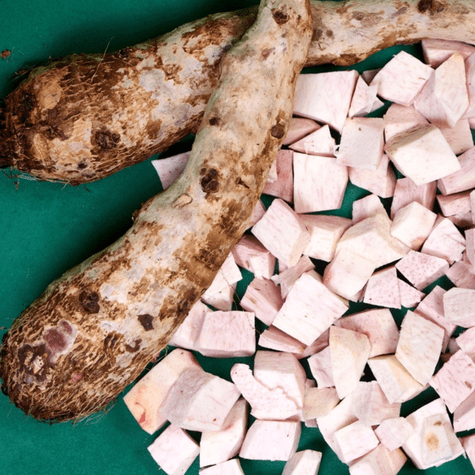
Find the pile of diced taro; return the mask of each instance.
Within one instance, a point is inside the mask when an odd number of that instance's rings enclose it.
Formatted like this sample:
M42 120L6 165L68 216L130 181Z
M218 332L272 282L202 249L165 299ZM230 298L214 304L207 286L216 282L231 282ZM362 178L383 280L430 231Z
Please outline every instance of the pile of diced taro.
M147 449L167 475L183 474L198 456L202 475L243 474L240 459L286 461L284 475L312 475L318 472L322 453L315 450L297 450L303 425L320 433L352 475L396 475L406 462L424 470L466 455L475 466L475 435L458 435L475 427L475 149L470 126L475 127L475 46L438 40L423 40L422 47L426 64L402 50L381 69L358 74L355 70L300 75L291 127L264 189L269 205L257 205L248 229L229 256L215 280L172 339L168 353L126 394L124 401L142 428L151 434L170 423ZM253 364L235 363L226 380L203 370L192 352L215 358L252 357ZM154 162L164 189L180 175L190 155L186 153ZM367 191L353 202L351 219L337 214L349 185ZM401 406L431 386L435 398L401 418ZM243 268L254 276L239 300L235 293ZM396 322L390 309L402 310L403 320ZM384 106L384 117L365 117ZM187 432L202 432L199 444Z

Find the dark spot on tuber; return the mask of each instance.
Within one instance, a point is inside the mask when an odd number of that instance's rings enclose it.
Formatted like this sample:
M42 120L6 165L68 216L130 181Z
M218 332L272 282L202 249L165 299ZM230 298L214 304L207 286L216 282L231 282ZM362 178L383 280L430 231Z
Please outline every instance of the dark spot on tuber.
M91 292L83 291L79 296L79 302L80 304L86 312L92 314L99 313L100 309L99 300L99 295L95 292Z
M440 13L444 11L445 9L445 4L438 0L420 0L417 5L417 8L420 13L424 13L428 12L431 15Z
M322 37L324 33L323 30L316 28L315 27L313 33L312 38L312 42L316 42Z
M107 130L105 131L96 131L95 136L95 142L101 149L106 150L110 149L115 148L120 140L120 135L116 133L113 133Z
M280 124L275 124L271 129L271 133L272 137L279 139L283 138L285 135L285 129L284 125Z
M133 48L124 48L116 52L116 56L120 59L124 59L128 58L130 54L133 50Z
M44 342L34 346L26 344L19 348L18 355L20 371L25 373L29 376L32 376L37 382L41 383L46 380L47 370L53 366L51 362L51 353Z
M364 13L360 12L353 12L352 14L352 18L358 21L362 21L363 20L365 16Z
M200 172L201 177L202 177L200 182L202 190L206 193L214 193L218 191L219 187L218 171L211 167L208 171L206 168L202 168Z
M250 189L250 188L239 176L236 181L236 184L239 185L243 186L248 189Z
M289 15L281 10L275 9L272 10L272 15L275 22L280 25L285 24L289 19Z
M62 352L67 346L67 340L64 334L56 328L52 328L47 330L44 334L44 339L49 347L53 353Z
M213 126L217 126L221 124L221 121L219 117L211 117L209 120L209 125Z
M138 351L140 348L140 343L143 341L140 339L138 339L133 342L133 346L128 344L125 344L125 349L129 352L133 353Z
M138 315L138 319L145 331L149 331L154 329L153 322L153 316L152 316L148 314Z
M78 169L81 170L87 168L88 164L87 166L87 163L83 162L80 162L77 166Z

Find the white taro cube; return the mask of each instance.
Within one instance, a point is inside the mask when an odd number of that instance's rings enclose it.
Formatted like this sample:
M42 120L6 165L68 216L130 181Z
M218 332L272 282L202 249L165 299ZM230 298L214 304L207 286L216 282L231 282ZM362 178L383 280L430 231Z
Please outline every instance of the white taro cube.
M352 219L353 225L365 219L378 213L382 213L385 215L387 215L386 211L381 201L378 196L374 194L370 194L358 200L355 200L352 205Z
M232 459L200 470L200 475L244 475L244 471L242 469L239 459Z
M329 215L300 215L301 220L308 230L310 234L310 241L304 251L304 255L330 263L334 256L337 243L340 238L346 230L350 227L352 223L350 219L342 217Z
M475 434L473 434L460 438L462 444L474 470L475 470Z
M152 164L158 174L163 190L166 190L183 172L188 162L191 152L185 152L171 157L158 159L159 160L152 160Z
M321 281L318 275L313 270L304 274L295 282L288 295L286 300L274 320L273 325L293 337L305 344L310 345L331 326L333 322L342 316L348 310L348 304L325 286Z
M464 59L467 59L471 54L475 52L475 47L468 44L456 41L431 38L426 38L421 41L422 50L424 59L426 63L435 68L437 67L445 61L456 52L462 55Z
M265 213L265 208L261 200L258 200L252 212L247 224L248 228L249 228L255 225L262 217Z
M364 287L375 269L375 265L373 261L369 260L365 257L361 256L347 248L343 248L337 252L333 260L329 263L325 269L323 279L323 283L331 290L342 297L350 300L354 300L354 296Z
M367 310L343 317L336 321L334 325L364 334L368 337L371 345L370 358L380 355L394 353L396 349L399 336L399 331L390 310L385 308Z
M395 237L414 250L419 250L430 233L437 218L436 214L416 201L414 201L398 210L395 215L391 227L391 235Z
M291 203L293 198L293 174L292 170L293 158L293 152L289 150L280 149L276 157L275 164L275 168L277 176L277 180L268 180L263 190L263 193L276 197Z
M283 470L282 475L317 475L322 457L322 453L314 450L307 449L307 450L300 451L295 453L286 464Z
M199 454L199 446L190 435L180 428L173 425L170 425L162 432L148 448L148 450L153 458L163 471L168 475L184 475Z
M303 418L305 421L315 419L326 415L337 406L340 401L335 388L331 387L310 387L305 389L304 398Z
M372 372L384 393L389 403L405 402L413 398L426 388L415 380L398 360L395 355L381 355L368 360L368 364Z
M385 135L385 141L388 142L396 135L405 131L415 126L428 124L427 119L411 105L412 106L404 106L399 104L393 103L388 109L386 113L383 117L384 121Z
M289 128L286 137L284 138L283 145L289 145L299 140L317 130L322 127L314 121L306 118L292 117L290 121Z
M333 375L331 360L331 351L329 345L327 347L312 355L308 359L308 364L311 372L316 381L319 388L335 387Z
M259 335L258 345L263 348L292 353L301 358L307 347L307 346L297 340L271 325Z
M393 196L397 179L396 174L393 168L390 164L389 157L384 152L377 170L370 170L359 168L349 167L348 172L349 180L355 185L379 196L383 198L388 198Z
M465 111L464 117L471 118L475 116L475 54L472 53L465 61L466 76L467 82L467 89L469 101L469 105L466 112Z
M364 81L369 85L374 77L379 72L381 68L377 68L377 69L366 70L361 73L361 76Z
M407 106L411 105L433 72L432 68L404 51L401 51L390 60L376 75L371 82L369 86L378 85L378 95L383 98L392 102Z
M348 174L347 167L337 163L337 159L333 157L310 155L294 152L294 204L296 213L304 213L328 210L337 209L341 206L348 181Z
M295 283L300 277L301 275L314 269L316 267L310 259L310 258L304 255L300 259L294 266L289 267L276 275L272 276L271 280L280 287L280 292L283 299L286 298L290 290Z
M407 308L412 308L421 302L422 298L424 298L425 294L411 286L401 279L398 279L399 290L400 294L401 302L401 306Z
M346 119L342 132L340 144L339 148L336 154L338 164L346 166L371 170L376 170L380 163L383 155L384 139L384 120L380 118L355 117Z
M461 169L441 178L438 182L438 186L442 194L451 194L473 189L475 186L475 147L472 147L457 158L460 164Z
M349 110L351 101L358 77L357 71L338 71L334 72L311 74L301 74L298 78L295 91L294 106L294 114L300 116L307 117L326 124L341 133L346 118Z
M472 229L468 229L464 230L465 237L466 241L466 246L465 255L467 259L470 263L475 262L475 228L470 228Z
M208 312L205 316L199 337L197 341L197 350L205 356L216 358L241 357L250 356L254 354L256 348L255 325L255 316L253 312L235 311L224 312L222 311L217 311L213 312Z
M173 424L184 429L202 432L220 430L232 407L241 394L234 384L197 368L190 368L182 373L170 390L162 406L162 414Z
M242 298L240 303L242 308L249 312L254 312L256 317L261 321L267 325L271 325L275 317L283 304L283 299L279 287L271 280L254 278L248 286L245 293Z
M272 203L263 217L252 229L252 232L263 245L277 258L282 261L288 266L295 265L298 261L309 241L310 237L308 232L304 225L300 222L298 215L294 212L290 206L280 199L275 199Z
M413 426L403 417L396 417L394 418L385 419L375 430L375 434L383 445L390 451L394 450L402 446L413 432Z
M391 206L391 218L393 219L398 210L415 201L426 207L428 209L432 209L436 198L437 182L432 182L418 186L409 178L403 178L397 180L394 192L393 200Z
M431 379L430 384L444 401L452 414L457 408L475 389L475 364L471 358L463 350L458 350L442 367Z
M460 170L461 166L456 156L440 130L435 125L419 125L405 131L393 137L386 145L385 150L388 155L395 166L402 174L414 181L415 185L422 185L438 179L446 177Z
M443 295L443 305L445 318L450 322L461 327L467 328L475 326L475 289L452 288Z
M341 461L347 464L369 452L377 446L379 442L371 427L360 421L356 421L336 431L333 435L333 442L336 448L336 451Z
M375 272L373 274L368 281L365 288L363 301L372 305L391 308L401 308L401 301L397 273L395 266L391 266Z
M429 382L433 374L441 352L444 335L444 330L434 323L418 315L411 311L407 311L401 326L400 336L395 355L400 362L417 381L423 385Z
M248 406L245 400L240 397L232 408L225 420L221 429L217 431L206 432L202 433L200 441L200 467L204 467L225 462L238 454L247 430L248 414Z
M283 389L279 387L269 388L257 380L252 374L252 372L248 365L241 363L236 363L231 370L231 378L245 399L251 405L251 413L256 419L271 420L277 420L298 419L301 409L297 404L297 402L287 395Z
M469 288L475 288L475 270L471 263L466 259L462 259L452 265L446 273L447 278L458 287Z
M475 391L473 391L457 408L454 412L453 422L454 430L457 432L461 432L469 430L475 429Z
M458 348L463 350L466 354L470 356L471 360L475 358L475 326L465 330L454 339Z
M256 420L248 430L240 451L240 457L245 459L277 461L288 461L296 452L301 433L301 423L290 421L270 421Z
M348 114L350 118L357 116L364 116L376 110L385 104L377 98L377 92L378 88L376 85L372 86L369 86L364 79L360 76L357 81L355 89Z
M415 428L413 433L401 447L410 458L416 467L423 470L435 466L439 466L445 462L452 460L463 454L463 448L459 440L456 436L443 401L439 398L421 407L405 418Z
M350 466L349 471L350 475L397 475L404 465L407 460L407 458L402 450L396 449L390 452L383 444L379 444L376 448L356 461Z
M199 300L194 305L185 319L178 329L174 334L169 342L169 345L187 349L194 350L200 333L204 318L206 313L210 311L209 307Z
M447 195L443 195L441 194L436 197L442 213L446 217L452 216L463 213L471 212L471 206L470 191L463 192ZM465 235L467 232L465 230Z
M161 406L165 400L170 389L179 378L184 371L190 368L201 368L191 352L179 349L175 349L158 363L137 383L132 388L124 397L124 402L134 417L143 429L151 435L166 423L166 418L160 411Z
M455 125L454 127L438 126L450 146L455 154L459 155L463 153L474 146L474 142L470 127L469 120L467 119L460 119Z
M234 247L232 251L233 256L237 265L245 269L254 274L254 277L270 279L273 274L276 260L274 256L259 242L255 236L249 234L245 234Z
M335 153L336 142L332 136L328 125L325 125L316 131L308 135L296 142L290 145L291 150L305 154L328 156L333 157Z
M468 108L469 102L467 90L465 69L463 57L459 54L455 53L435 70L414 102L414 107L420 112L433 124L437 126L441 126L454 127L461 118Z
M329 348L330 348L332 371L335 385L339 398L342 399L356 389L357 387L370 353L371 345L367 336L361 333L334 326L330 328Z

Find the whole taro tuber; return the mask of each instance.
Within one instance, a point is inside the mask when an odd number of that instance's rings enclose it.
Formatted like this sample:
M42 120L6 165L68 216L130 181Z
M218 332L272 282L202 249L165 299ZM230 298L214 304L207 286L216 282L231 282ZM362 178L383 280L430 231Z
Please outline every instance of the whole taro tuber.
M2 389L16 405L35 418L46 420L65 420L87 415L104 407L141 373L147 364L156 357L212 280L234 245L246 228L247 222L264 186L268 172L286 133L291 115L295 83L306 57L312 34L309 0L267 0L261 5L256 22L242 40L225 55L221 63L222 75L210 100L194 143L190 160L182 177L166 191L144 204L133 226L123 237L106 249L70 271L48 287L44 294L20 315L4 338L0 352L0 375L3 381Z
M106 55L79 55L56 61L48 66L34 69L26 80L0 106L0 166L11 166L44 180L61 181L76 185L100 179L162 151L197 128L210 95L218 82L220 57L244 33L255 18L256 8L237 12L216 14L183 26L155 40ZM352 0L337 2L312 0L313 38L305 66L328 63L351 65L379 50L397 44L415 42L425 37L475 42L475 5L469 0Z

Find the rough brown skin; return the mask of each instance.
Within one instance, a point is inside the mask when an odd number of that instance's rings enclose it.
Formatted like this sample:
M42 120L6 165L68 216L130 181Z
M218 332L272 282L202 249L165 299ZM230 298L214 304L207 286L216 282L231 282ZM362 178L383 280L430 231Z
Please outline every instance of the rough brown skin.
M221 62L222 75L210 100L194 143L189 163L182 177L165 192L150 200L143 206L132 228L112 246L70 271L48 288L42 296L20 315L4 338L0 353L0 376L3 380L2 389L18 407L40 420L65 420L85 416L104 407L141 374L146 365L156 357L195 303L210 284L230 251L247 227L247 222L265 184L268 172L285 136L291 115L295 83L306 57L312 34L309 0L268 0L263 3L257 21L237 46L233 47Z
M57 61L48 67L33 70L24 83L0 104L0 166L10 166L31 174L42 180L61 181L76 185L100 179L148 158L180 140L198 127L207 102L219 76L219 62L222 55L247 29L256 17L256 8L237 12L216 14L183 26L155 40L106 55L74 56ZM324 64L351 65L386 47L404 43L414 43L425 37L457 40L475 43L475 4L470 0L349 0L344 3L312 0L313 39L305 66Z

